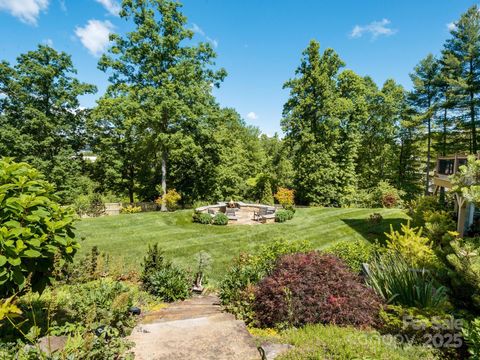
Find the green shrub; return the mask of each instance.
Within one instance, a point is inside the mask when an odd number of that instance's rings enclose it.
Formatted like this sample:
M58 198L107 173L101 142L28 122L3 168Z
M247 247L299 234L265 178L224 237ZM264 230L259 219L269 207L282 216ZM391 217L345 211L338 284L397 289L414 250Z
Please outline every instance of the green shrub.
M471 356L470 359L476 360L480 359L480 318L477 318L464 326L463 331L463 335L468 346L468 351Z
M391 225L390 234L386 234L387 238L387 248L402 255L403 258L408 262L410 266L424 268L430 268L434 269L440 267L440 263L432 247L432 242L426 237L422 237L422 228L412 228L409 223L401 225L401 231L395 231Z
M193 214L192 219L193 217L193 222L196 222L202 224L209 224L212 222L212 218L210 214L206 213L200 212L195 211Z
M162 251L159 248L157 243L149 246L142 265L143 269L141 276L141 280L143 284L143 288L150 293L168 302L186 298L189 296L192 283L187 273L183 270L173 265L170 261L166 259Z
M374 189L372 193L373 201L375 206L389 208L397 207L401 205L401 198L402 192L397 189L385 181L380 181Z
M361 272L363 263L369 263L373 259L375 252L379 250L380 246L376 244L372 244L368 242L361 240L355 240L353 241L343 241L335 244L326 248L323 252L332 254L338 257L344 261L354 272L359 273Z
M282 354L276 359L283 360L316 359L369 359L392 360L408 360L413 359L432 360L437 359L435 350L424 346L416 346L399 342L392 336L383 336L376 331L360 330L349 327L340 327L331 325L327 326L321 325L308 325L298 329L290 329L281 333L279 342L292 344L294 348L284 354Z
M227 225L229 220L228 216L223 213L219 212L213 217L212 222L212 224L215 225Z
M413 225L419 227L425 225L425 215L428 213L436 212L441 210L441 206L437 197L435 196L424 196L419 198L411 204L410 209L410 217L411 215Z
M441 350L444 358L456 358L456 352L461 346L463 342L462 333L463 320L457 319L451 315L437 308L430 308L420 309L413 307L406 307L390 305L381 310L380 315L382 319L381 333L393 335L405 342L422 345L423 344L429 344Z
M425 228L426 234L428 238L432 241L435 247L439 247L440 249L446 245L443 240L446 234L450 231L456 231L456 222L452 218L451 214L445 211L438 211L434 212L430 211L426 211L424 214Z
M77 214L81 217L84 216L95 217L99 216L105 212L105 207L104 200L101 194L97 193L90 193L88 194L83 194L76 197L73 201L72 206Z
M242 254L233 261L233 264L220 284L220 290L219 295L222 303L228 311L234 314L238 318L250 322L253 320L254 314L252 308L254 299L253 290L253 286L269 273L274 267L276 261L281 255L295 253L306 252L312 249L311 243L303 241L297 241L275 240L270 244L262 246L255 254Z
M68 337L64 348L56 351L52 355L43 351L37 346L33 346L22 341L18 341L14 343L0 343L0 359L7 359L31 360L42 359L54 360L65 359L80 359L85 360L108 359L132 359L132 355L127 353L134 344L124 338L118 337L109 327L105 327L105 331L101 336L97 336L91 332L83 333L77 333Z
M79 246L74 237L73 226L75 215L71 209L60 206L53 185L43 180L43 176L29 165L25 163L16 163L9 159L2 159L0 165L0 298L22 291L29 282L34 291L42 291L51 280L56 258L62 263L71 261Z
M343 196L342 202L342 206L348 207L363 208L372 208L379 205L376 205L373 197L373 193L370 192L364 189L358 189L352 188L350 192Z
M450 284L455 301L465 308L475 310L476 312L480 311L480 245L477 239L457 239L450 242L450 249L451 253L446 256L446 259L451 271L448 272L450 279Z
M373 213L369 216L368 221L369 223L373 225L377 225L381 223L383 219L383 216L379 213Z
M292 219L294 215L294 212L290 210L277 210L275 214L275 221L280 223L285 222Z
M190 296L190 290L192 285L190 277L185 271L170 264L170 265L156 271L149 277L148 282L149 292L167 302L171 302L179 300L184 300Z
M439 285L431 272L423 268L419 269L412 269L410 263L401 254L390 251L376 256L366 268L366 282L370 286L388 303L420 308L441 307L447 305L447 289L443 286Z
M121 209L121 213L124 214L130 214L141 213L142 211L142 207L139 206L129 205L125 207L122 207Z
M134 303L134 299L139 297L139 290L134 286L106 278L81 284L48 287L41 295L30 292L18 299L16 304L20 309L22 313L16 322L20 332L9 323L5 323L0 328L0 338L6 340L24 339L23 334L34 333L33 328L38 337L44 336L48 333L52 335L71 335L93 331L100 326L108 326L120 336L125 336L134 325L134 321L128 310Z

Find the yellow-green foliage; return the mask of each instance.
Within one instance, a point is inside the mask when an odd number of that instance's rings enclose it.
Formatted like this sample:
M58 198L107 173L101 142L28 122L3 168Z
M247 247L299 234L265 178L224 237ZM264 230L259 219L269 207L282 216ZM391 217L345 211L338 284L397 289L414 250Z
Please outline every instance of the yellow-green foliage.
M295 205L294 204L294 190L293 190L286 188L280 187L277 192L274 196L274 197L278 202L281 205L285 208L286 207Z
M122 206L121 213L124 214L129 214L140 213L142 210L143 209L139 206L127 205L129 206L123 207Z
M175 211L178 207L178 203L181 199L181 195L174 189L169 189L163 197L160 197L155 201L158 205L162 205L162 201L163 203L164 201L166 206L169 211Z
M22 314L22 312L17 306L14 302L14 296L13 296L6 299L0 300L0 326L2 325L2 321L6 319L10 319L14 317L16 317Z
M308 325L299 329L290 329L281 333L281 341L287 343L292 344L294 348L278 357L279 360L314 359L375 359L384 360L417 359L432 360L437 358L435 350L424 346L417 346L398 342L394 336L382 336L378 332L369 330L360 330L348 327L339 327L331 325L327 326L321 325Z
M422 228L411 227L409 222L406 224L402 224L400 232L395 230L391 227L390 234L386 234L387 238L387 247L388 249L399 253L409 262L411 266L420 268L425 267L429 268L437 266L438 260L431 246L431 241L426 237L422 237Z

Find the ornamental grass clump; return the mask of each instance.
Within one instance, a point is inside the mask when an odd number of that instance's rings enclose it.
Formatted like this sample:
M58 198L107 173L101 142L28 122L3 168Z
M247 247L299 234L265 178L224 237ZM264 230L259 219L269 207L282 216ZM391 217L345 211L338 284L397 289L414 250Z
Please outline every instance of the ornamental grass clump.
M351 271L343 261L332 255L314 252L302 253L282 256L277 262L271 274L258 283L254 290L255 300L253 308L258 325L265 327L301 326L314 323L358 326L357 327L373 326L379 322L379 313L382 301L374 292L363 284L361 278Z
M412 268L410 262L398 252L389 251L375 257L365 269L366 275L366 283L380 296L388 303L420 308L439 307L445 306L448 300L446 288L438 283L432 272L424 268Z

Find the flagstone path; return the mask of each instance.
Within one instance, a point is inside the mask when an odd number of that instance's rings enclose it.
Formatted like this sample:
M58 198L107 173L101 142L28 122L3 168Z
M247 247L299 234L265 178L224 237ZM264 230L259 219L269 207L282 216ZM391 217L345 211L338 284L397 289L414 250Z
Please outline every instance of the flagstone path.
M213 360L217 359L226 360L260 360L260 354L252 337L247 330L243 322L235 319L233 315L222 312L218 297L211 295L197 296L185 301L173 303L165 308L153 313L147 314L133 330L129 338L135 345L132 351L135 355L135 360L161 360L165 359L172 360L182 359Z

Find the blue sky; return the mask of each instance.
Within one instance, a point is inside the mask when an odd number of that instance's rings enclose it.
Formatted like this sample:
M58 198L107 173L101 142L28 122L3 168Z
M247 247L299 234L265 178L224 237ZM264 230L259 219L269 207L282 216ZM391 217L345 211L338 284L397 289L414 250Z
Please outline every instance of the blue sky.
M188 26L196 31L196 39L213 43L218 54L217 64L226 69L229 75L220 89L214 92L221 105L235 108L248 123L256 126L269 135L279 131L282 108L289 92L282 89L283 83L292 76L299 63L302 51L311 39L317 39L323 49L332 46L351 69L362 75L370 75L380 86L387 78L393 78L407 88L411 86L409 75L416 63L430 52L438 54L449 35L448 27L475 2L460 0L387 1L269 0L183 0L183 10L189 21ZM106 75L97 69L98 57L106 46L105 41L109 31L124 32L130 27L117 16L119 0L0 0L0 30L2 37L0 44L0 59L13 63L19 54L35 48L38 43L49 43L56 49L71 54L80 79L98 86L98 95L81 98L82 106L93 106L108 84Z

